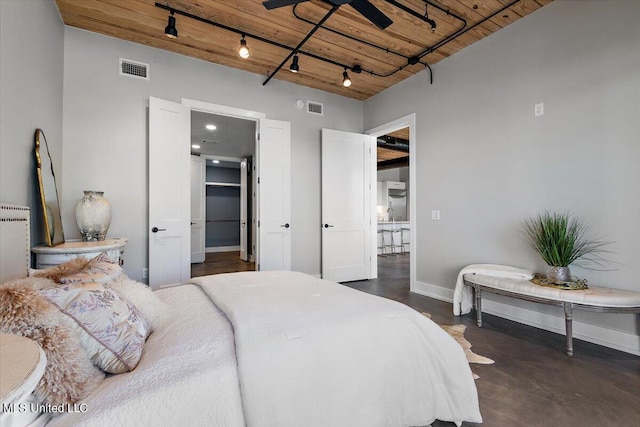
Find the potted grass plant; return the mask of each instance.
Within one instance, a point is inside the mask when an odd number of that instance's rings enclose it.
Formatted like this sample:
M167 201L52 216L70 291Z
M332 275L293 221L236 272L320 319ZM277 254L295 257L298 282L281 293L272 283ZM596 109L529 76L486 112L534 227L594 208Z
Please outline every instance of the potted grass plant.
M524 221L524 233L529 243L548 265L547 274L547 280L557 284L571 282L572 279L569 266L575 262L582 267L590 269L589 265L599 267L603 266L607 261L601 255L607 251L604 246L612 243L598 239L594 240L587 238L588 227L580 220L574 217L569 213L545 212Z

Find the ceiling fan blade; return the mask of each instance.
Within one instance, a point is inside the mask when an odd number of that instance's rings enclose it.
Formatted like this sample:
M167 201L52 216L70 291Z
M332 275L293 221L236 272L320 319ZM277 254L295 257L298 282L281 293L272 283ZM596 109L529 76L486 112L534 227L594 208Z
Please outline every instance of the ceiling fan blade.
M350 7L351 6L374 24L379 28L383 30L394 22L383 13L375 6L367 0L353 0L349 2Z
M299 3L303 2L308 0L267 0L262 3L264 7L268 10L269 10L285 6L293 5Z

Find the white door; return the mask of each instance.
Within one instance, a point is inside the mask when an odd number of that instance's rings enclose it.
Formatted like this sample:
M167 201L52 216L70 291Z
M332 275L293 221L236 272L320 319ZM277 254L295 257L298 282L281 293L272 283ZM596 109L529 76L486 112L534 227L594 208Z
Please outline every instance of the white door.
M291 224L290 173L291 162L290 157L290 123L286 122L264 119L259 120L259 138L256 149L258 185L258 214L257 270L291 270L291 231L294 224Z
M182 105L156 98L150 97L149 103L149 283L152 289L157 289L163 285L184 282L190 278L190 260L191 256L190 237L190 152L189 144L190 126L190 109Z
M205 183L206 179L206 172L205 159L199 156L191 156L191 252L191 263L203 263L205 260L205 226L206 214L205 195L206 187Z
M248 226L247 222L248 218L248 200L247 183L248 185L247 176L248 176L247 171L248 161L245 157L240 164L240 258L244 261L248 261L248 252L247 248L248 240Z
M322 278L340 282L369 279L371 271L371 189L372 137L366 135L323 129L322 134Z

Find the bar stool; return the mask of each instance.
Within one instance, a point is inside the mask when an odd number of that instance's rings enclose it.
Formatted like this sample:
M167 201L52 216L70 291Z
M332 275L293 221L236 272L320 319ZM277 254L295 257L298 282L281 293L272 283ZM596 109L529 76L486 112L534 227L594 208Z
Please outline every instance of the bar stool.
M387 245L390 249L392 255L396 255L401 253L401 243L401 230L394 226L392 229L386 230L390 235L390 244ZM400 235L396 236L396 234L400 234Z
M377 247L378 250L380 250L380 253L378 253L378 256L386 257L387 256L385 252L385 244L384 231L386 230L381 229L377 229L377 233L379 236L378 240L380 243Z
M394 242L393 230L389 229L383 229L382 232L383 242L385 242L383 245L383 253L390 255L395 255L394 250L395 245ZM384 238L385 234L388 236L388 240ZM388 241L390 243L385 243Z
M410 246L410 241L406 239L405 238L405 233L410 233L410 228L408 227L401 227L400 231L401 233L401 252L403 253L407 253L406 246Z

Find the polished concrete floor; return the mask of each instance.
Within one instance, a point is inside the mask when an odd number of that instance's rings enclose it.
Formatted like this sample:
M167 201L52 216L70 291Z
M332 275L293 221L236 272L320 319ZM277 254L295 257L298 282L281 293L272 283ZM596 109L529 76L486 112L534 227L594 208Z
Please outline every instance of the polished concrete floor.
M348 286L402 302L421 312L429 312L438 324L467 324L465 335L472 344L474 352L495 360L494 365L474 365L473 370L481 377L476 381L484 427L609 427L640 427L640 357L574 339L575 356L571 359L564 354L565 340L563 335L545 331L483 313L483 328L476 327L473 314L459 317L453 316L451 304L409 292L409 255L379 257L379 279L347 283ZM454 426L451 424L437 421L432 427ZM481 424L463 423L465 427L478 426Z

